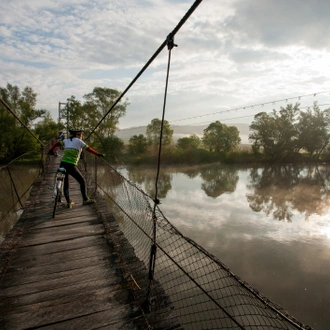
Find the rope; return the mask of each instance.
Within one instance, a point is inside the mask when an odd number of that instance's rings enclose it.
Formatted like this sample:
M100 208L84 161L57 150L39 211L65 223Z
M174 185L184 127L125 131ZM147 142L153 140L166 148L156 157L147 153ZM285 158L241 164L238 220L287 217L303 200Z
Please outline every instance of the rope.
M132 81L121 94L106 113L95 127L90 133L87 137L86 142L94 132L104 120L120 101L123 97L138 79L154 60L168 43L168 36L161 45L144 66ZM171 35L173 40L175 35L184 24L198 6L202 1L203 0L196 0L194 3L184 16L173 30L169 35Z

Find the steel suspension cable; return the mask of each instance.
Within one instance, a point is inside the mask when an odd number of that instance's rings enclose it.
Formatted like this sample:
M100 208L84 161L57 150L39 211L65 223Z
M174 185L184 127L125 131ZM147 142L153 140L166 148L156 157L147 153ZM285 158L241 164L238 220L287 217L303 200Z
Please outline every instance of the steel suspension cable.
M138 79L154 60L168 43L168 36L161 45L140 71L132 81L121 94L116 100L107 112L98 123L90 133L87 137L86 139L87 141L90 137L99 126L104 120L120 101L123 97ZM170 36L174 37L175 35L184 24L191 15L202 1L203 0L196 0L194 3L184 16L173 30L169 35Z
M158 185L160 169L161 156L163 133L165 117L165 113L167 94L169 77L171 58L171 51L174 46L176 46L174 43L173 36L169 35L167 39L167 43L169 51L168 54L168 61L166 79L164 97L162 115L160 134L159 141L158 155L157 166L157 171L155 183L155 190L154 205L152 214L153 224L153 242L151 247L149 263L149 281L147 293L147 301L149 305L150 299L150 294L151 284L153 280L154 276L155 264L156 260L157 240L156 242L157 234L157 223L156 208L159 203L158 194Z

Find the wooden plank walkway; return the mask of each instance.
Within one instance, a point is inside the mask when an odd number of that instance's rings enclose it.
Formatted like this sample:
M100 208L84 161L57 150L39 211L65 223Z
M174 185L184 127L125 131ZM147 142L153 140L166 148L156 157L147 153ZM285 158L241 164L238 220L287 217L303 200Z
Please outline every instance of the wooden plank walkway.
M100 218L100 204L83 206L79 188L74 179L70 178L70 191L72 200L76 202L72 210L59 206L56 216L52 220L52 209L53 205L52 190L48 187L53 185L54 175L59 159L52 166L51 174L43 175L35 184L25 207L23 214L17 224L3 242L0 247L0 329L144 329L148 329L148 323L140 308L133 301L130 286L119 266L118 254L109 239L109 225L107 229ZM176 328L158 321L159 329ZM117 228L113 228L115 235L119 236Z

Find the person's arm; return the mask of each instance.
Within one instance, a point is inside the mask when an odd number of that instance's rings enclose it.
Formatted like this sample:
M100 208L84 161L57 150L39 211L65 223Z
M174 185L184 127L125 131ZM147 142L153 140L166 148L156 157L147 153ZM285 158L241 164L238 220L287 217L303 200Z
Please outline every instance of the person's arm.
M54 151L55 150L61 146L62 145L61 141L56 142L51 148L50 148L48 153L51 155L54 155L55 154Z
M88 146L85 150L99 157L104 157L103 154L99 153L95 150L92 148Z

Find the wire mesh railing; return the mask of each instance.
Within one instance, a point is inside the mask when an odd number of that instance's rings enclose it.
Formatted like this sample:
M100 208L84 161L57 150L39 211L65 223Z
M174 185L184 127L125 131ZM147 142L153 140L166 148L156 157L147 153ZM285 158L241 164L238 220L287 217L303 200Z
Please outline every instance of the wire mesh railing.
M180 233L165 216L157 205L156 212L153 212L154 200L139 187L122 176L115 168L104 162L102 164L87 156L84 163L88 173L87 180L94 192L97 188L106 200L107 204L119 227L133 248L136 256L144 265L149 279L138 284L146 294L147 312L160 310L164 307L165 301L154 283L160 284L173 305L173 311L182 329L312 329L304 325L289 314L279 306L272 302L234 274L219 260L193 241ZM156 223L156 242L153 237ZM125 260L125 250L120 252Z

